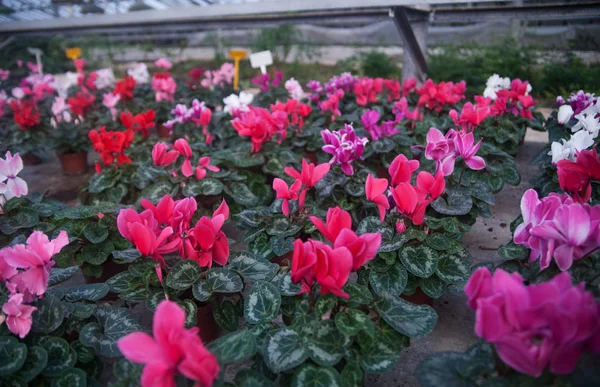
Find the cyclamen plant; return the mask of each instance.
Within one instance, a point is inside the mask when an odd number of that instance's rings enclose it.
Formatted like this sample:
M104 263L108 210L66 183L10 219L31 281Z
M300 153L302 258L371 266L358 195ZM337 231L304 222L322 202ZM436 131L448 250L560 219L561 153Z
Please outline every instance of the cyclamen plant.
M570 275L563 272L547 282L526 285L519 273L510 273L498 268L492 274L488 268L482 267L473 273L465 288L469 307L476 312L475 333L488 343L478 343L464 353L446 352L432 355L419 366L417 372L422 386L432 387L449 380L457 380L458 385L466 385L478 382L491 382L509 385L521 385L525 383L552 385L559 381L581 385L593 384L594 376L572 375L580 356L585 352L600 353L600 308L592 293L585 291L583 282L573 286ZM586 374L585 369L580 369L575 374ZM503 363L494 360L494 352L498 357ZM478 367L469 366L476 362Z
M323 130L321 134L324 144L322 150L334 156L329 163L332 165L340 165L343 172L347 175L353 175L354 171L352 164L355 160L360 159L365 147L369 139L358 137L353 129L352 125L345 124L344 129L332 132L327 129Z
M16 197L27 195L28 191L27 183L17 175L23 170L23 161L18 153L13 156L10 152L7 152L4 159L0 157L0 214L4 213L4 205L6 201Z
M50 274L50 269L55 265L52 257L60 252L69 242L66 232L62 231L56 239L50 241L44 233L35 230L27 240L27 245L20 244L0 250L0 281L4 282L5 287L9 292L8 301L3 305L2 310L5 315L8 328L13 333L22 339L29 333L32 323L32 314L37 308L25 304L33 302L37 298L42 298L48 287L48 282Z

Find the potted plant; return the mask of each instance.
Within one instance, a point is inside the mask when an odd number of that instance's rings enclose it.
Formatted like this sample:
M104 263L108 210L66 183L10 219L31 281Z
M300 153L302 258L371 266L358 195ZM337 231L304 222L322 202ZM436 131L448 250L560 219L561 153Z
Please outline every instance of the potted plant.
M90 148L90 142L88 136L88 129L84 122L72 121L56 122L54 129L51 133L52 137L53 146L61 164L62 169L65 174L80 174L85 172L88 168L88 152Z
M2 319L5 323L0 328L0 350L10 361L3 362L0 383L4 385L82 385L82 381L97 382L101 376L103 363L100 358L120 357L120 352L116 350L116 341L128 333L141 328L127 309L97 303L110 291L107 284L97 284L72 287L56 286L69 278L80 269L76 266L62 269L53 267L53 257L69 244L69 238L66 232L60 232L57 237L52 239L40 231L36 231L25 241L2 248L3 266L3 276L0 285L0 303L2 307ZM21 259L24 254L43 264L36 266ZM33 280L24 282L19 279L27 277Z

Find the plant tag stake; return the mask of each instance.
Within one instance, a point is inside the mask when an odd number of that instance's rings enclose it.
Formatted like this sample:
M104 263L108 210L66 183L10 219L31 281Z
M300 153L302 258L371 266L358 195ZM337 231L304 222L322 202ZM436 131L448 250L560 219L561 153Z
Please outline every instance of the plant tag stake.
M41 59L41 55L43 55L43 53L41 49L28 47L27 50L31 55L35 55L36 59L36 61L40 75L43 75L43 71Z
M251 54L250 56L251 68L260 68L262 74L267 74L266 67L273 64L273 60L271 51L267 50L268 51L263 51Z

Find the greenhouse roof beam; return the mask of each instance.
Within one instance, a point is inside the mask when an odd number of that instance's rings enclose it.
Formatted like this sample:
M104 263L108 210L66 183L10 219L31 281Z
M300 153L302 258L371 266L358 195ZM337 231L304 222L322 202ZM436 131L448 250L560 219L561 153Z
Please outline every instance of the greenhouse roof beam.
M35 23L21 22L9 22L0 24L0 32L60 31L131 26L154 26L167 23L201 22L213 20L233 20L237 18L244 18L253 20L258 24L267 17L284 19L310 12L314 13L338 10L347 10L354 11L385 7L385 14L388 8L394 6L403 6L419 4L441 4L474 2L466 0L371 0L367 3L363 0L346 0L342 2L335 0L264 0L266 1L230 4L215 4L208 6L197 6L175 7L159 10L148 10L119 14L87 15L79 17L61 18L40 21ZM479 0L479 2L493 0Z

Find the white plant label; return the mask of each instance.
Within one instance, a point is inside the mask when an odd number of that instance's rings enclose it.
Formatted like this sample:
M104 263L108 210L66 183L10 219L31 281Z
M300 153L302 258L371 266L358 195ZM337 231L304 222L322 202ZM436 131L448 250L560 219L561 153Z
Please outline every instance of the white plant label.
M273 64L273 60L271 51L267 50L268 51L263 51L251 54L250 56L251 68L260 68L262 74L266 74L266 67Z
M27 49L30 54L35 56L36 58L36 64L37 64L40 75L43 75L43 69L42 65L41 56L43 53L41 49L37 48L28 47Z

